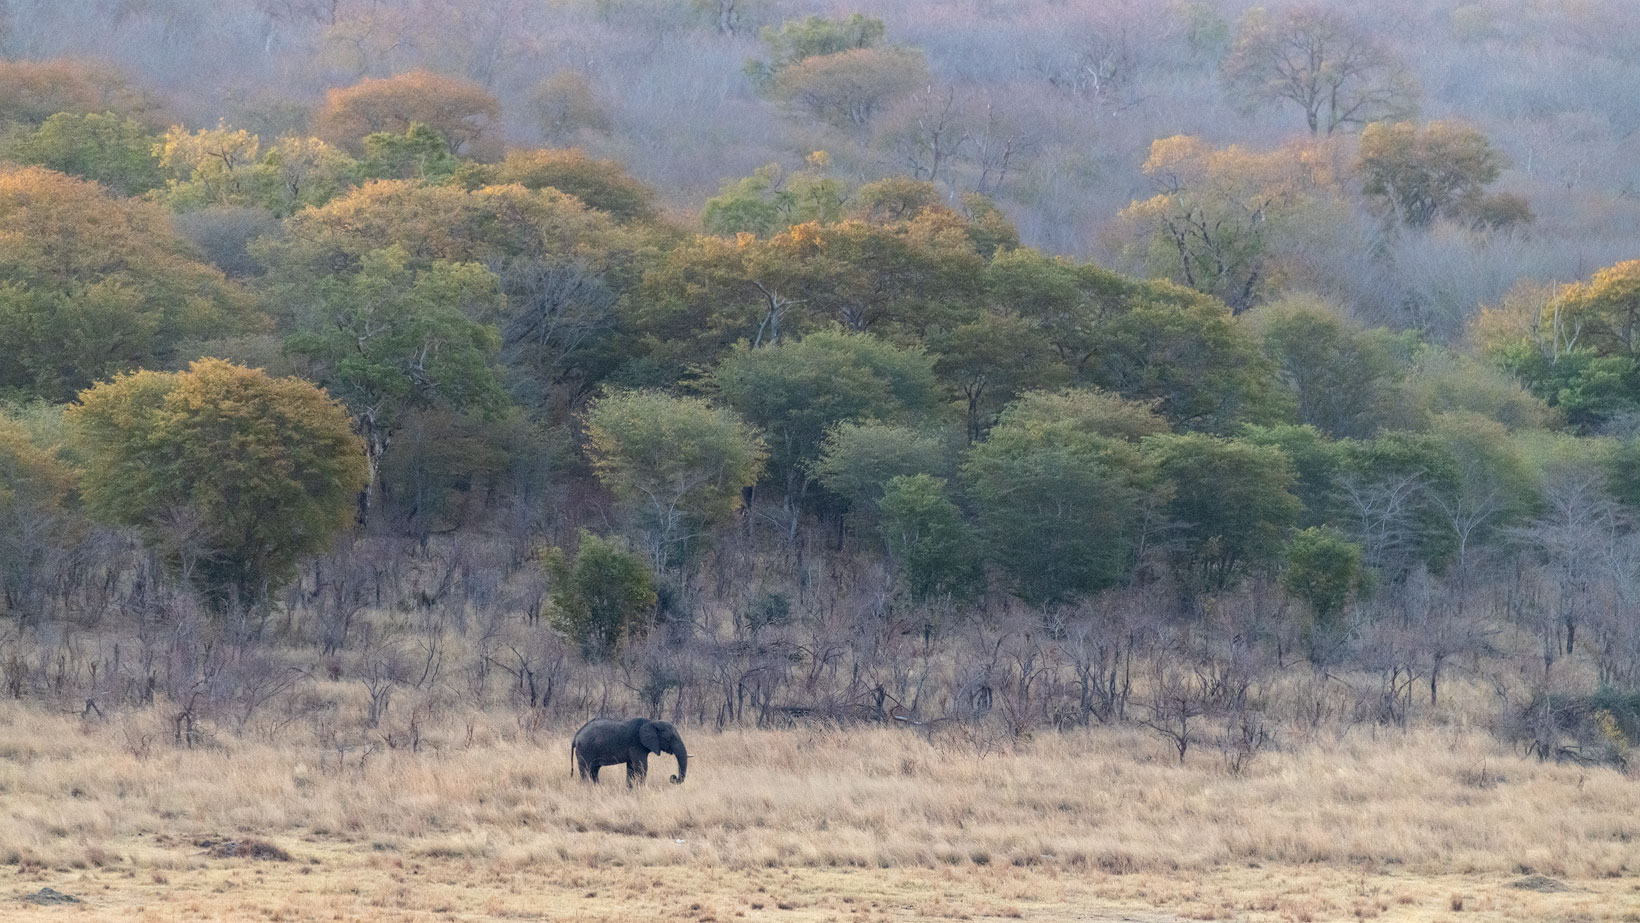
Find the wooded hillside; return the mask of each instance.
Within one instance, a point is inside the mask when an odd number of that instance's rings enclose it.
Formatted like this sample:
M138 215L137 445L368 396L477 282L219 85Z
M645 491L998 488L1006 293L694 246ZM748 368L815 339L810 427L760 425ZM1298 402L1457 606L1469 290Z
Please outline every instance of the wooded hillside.
M358 682L368 694L331 733L410 746L418 717L458 701L569 717L631 706L700 723L884 720L970 722L1009 739L1036 729L1132 720L1187 752L1209 742L1235 767L1308 721L1405 725L1461 685L1500 737L1541 756L1620 763L1640 736L1640 263L1635 254L1635 53L1624 4L1511 2L1244 7L1241 3L759 3L170 0L154 4L0 4L0 590L0 679L6 694L96 709L164 707L183 746L309 720L335 707L311 683Z

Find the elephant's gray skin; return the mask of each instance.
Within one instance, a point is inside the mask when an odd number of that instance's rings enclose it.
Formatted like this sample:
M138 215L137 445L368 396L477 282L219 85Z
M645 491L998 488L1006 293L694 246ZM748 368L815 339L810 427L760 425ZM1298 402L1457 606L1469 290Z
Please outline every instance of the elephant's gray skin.
M672 783L682 783L687 773L687 749L671 723L632 717L626 720L596 719L588 722L577 731L572 742L572 779L578 770L581 778L597 784L599 767L626 764L628 786L646 778L648 755L652 753L670 753L676 757L679 773L669 778Z

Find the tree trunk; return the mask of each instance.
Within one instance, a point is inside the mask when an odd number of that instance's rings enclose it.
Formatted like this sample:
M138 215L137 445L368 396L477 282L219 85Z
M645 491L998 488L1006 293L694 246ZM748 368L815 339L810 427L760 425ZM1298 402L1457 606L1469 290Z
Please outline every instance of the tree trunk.
M372 413L357 418L355 426L356 433L364 440L367 465L367 483L359 495L356 523L361 529L367 525L369 515L373 507L379 505L380 493L380 483L379 478L381 461L388 446L388 435L375 419Z

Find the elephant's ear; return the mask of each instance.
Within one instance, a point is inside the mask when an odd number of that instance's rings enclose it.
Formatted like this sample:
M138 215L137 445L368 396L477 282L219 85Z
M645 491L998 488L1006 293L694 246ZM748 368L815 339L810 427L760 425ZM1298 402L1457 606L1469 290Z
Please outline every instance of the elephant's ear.
M639 727L638 738L642 746L651 753L662 753L660 738L653 722L646 722Z

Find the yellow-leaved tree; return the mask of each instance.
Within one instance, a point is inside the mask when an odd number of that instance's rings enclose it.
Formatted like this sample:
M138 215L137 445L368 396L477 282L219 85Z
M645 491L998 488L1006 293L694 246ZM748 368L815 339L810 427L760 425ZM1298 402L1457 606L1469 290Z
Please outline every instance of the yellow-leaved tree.
M112 198L99 185L40 168L0 169L0 376L0 387L60 403L96 381L139 366L156 366L175 360L184 343L256 329L263 324L248 295L215 269L198 262L162 211L144 203Z
M293 575L301 557L319 551L354 520L355 503L366 481L366 459L361 441L351 432L348 412L318 388L299 378L278 378L217 359L203 359L179 373L140 371L83 391L68 415L83 439L87 460L81 488L89 512L106 522L136 526L163 555L178 577L198 589L217 610L257 605Z
M1326 149L1302 144L1266 153L1235 146L1219 149L1196 137L1177 136L1155 141L1142 168L1158 190L1150 199L1133 202L1120 214L1132 233L1136 250L1153 272L1220 299L1238 314L1250 308L1277 278L1280 236L1302 225L1305 214L1325 206L1336 186Z

